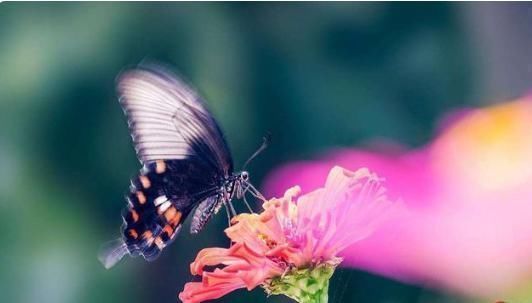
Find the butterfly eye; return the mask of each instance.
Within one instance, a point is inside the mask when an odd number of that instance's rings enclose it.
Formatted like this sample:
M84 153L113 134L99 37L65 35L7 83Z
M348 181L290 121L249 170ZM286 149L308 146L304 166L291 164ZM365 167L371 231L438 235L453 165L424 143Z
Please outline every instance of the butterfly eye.
M248 181L249 179L249 175L247 171L243 171L241 174L241 177L243 181Z

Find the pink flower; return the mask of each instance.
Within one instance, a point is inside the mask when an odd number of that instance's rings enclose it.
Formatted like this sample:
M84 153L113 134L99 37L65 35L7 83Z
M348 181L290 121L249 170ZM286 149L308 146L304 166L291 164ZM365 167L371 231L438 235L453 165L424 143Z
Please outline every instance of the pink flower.
M388 196L403 199L408 211L403 214L384 223L372 236L351 246L344 252L345 262L352 266L405 281L427 284L431 286L442 287L474 296L493 298L502 296L520 302L529 301L532 297L526 290L532 288L532 169L532 97L526 97L515 101L480 109L468 110L448 121L448 125L434 142L423 148L412 151L405 150L393 153L380 151L348 150L337 151L320 160L288 164L275 171L267 179L265 189L266 194L277 192L288 183L299 183L304 190L311 188L325 177L324 168L334 163L350 168L364 166L370 167L387 180ZM527 292L529 296L516 296Z
M260 285L266 288L269 293L276 293L275 285L279 285L293 270L315 268L324 264L331 268L324 277L323 285L328 286L328 280L339 260L336 256L347 247L369 235L394 208L392 203L387 199L379 177L365 169L353 172L335 166L328 175L325 186L304 195L300 195L300 188L296 186L287 190L282 198L266 201L263 205L264 211L259 214L241 214L233 219L234 225L224 231L233 243L230 248L208 248L201 251L191 266L192 275L202 275L202 281L187 283L179 298L186 303L200 302L218 298L236 289L243 288L250 290ZM205 266L224 266L211 271L205 271ZM291 296L303 302L305 298Z

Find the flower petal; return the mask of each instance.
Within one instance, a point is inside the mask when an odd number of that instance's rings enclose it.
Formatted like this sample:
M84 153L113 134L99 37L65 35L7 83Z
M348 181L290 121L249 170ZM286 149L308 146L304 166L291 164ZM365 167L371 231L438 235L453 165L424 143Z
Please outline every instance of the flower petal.
M195 303L218 298L230 292L239 288L246 288L250 290L263 283L265 280L275 276L281 275L284 269L280 267L277 263L262 253L253 250L244 243L235 243L230 249L216 248L208 248L200 251L196 259L191 265L191 273L202 275L202 282L191 282L186 284L184 290L180 293L179 298L186 303ZM217 268L211 272L204 271L204 266L215 266L217 265L226 265L222 268Z
M178 296L180 300L184 303L200 303L209 300L217 299L237 289L245 287L244 283L221 283L214 286L205 286L203 282L190 282L185 284L184 290Z

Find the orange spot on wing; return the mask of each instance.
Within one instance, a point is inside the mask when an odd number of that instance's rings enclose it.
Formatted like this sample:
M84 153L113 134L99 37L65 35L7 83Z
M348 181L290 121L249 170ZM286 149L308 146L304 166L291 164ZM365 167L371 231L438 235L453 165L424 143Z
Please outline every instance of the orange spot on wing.
M140 176L139 179L141 183L143 188L146 189L150 187L151 185L151 183L148 177L144 176Z
M139 216L137 212L133 209L131 209L131 215L133 222L137 222L139 218Z
M174 217L177 212L176 208L172 206L165 211L164 215L167 222L168 222Z
M138 232L137 234L136 230L132 229L129 229L128 232L130 236L134 239L137 239L138 237Z
M138 200L140 204L142 204L146 203L146 198L143 192L139 191L135 193L137 194L136 195Z
M155 169L157 174L161 174L165 172L166 170L166 163L162 160L157 160L156 163L156 167Z
M173 226L176 226L179 222L182 216L182 213L178 211L177 210L175 207L171 206L172 207L168 208L164 214L166 221Z
M171 237L174 232L174 229L169 225L165 225L164 229L163 227L163 232L166 232L169 238L170 237Z

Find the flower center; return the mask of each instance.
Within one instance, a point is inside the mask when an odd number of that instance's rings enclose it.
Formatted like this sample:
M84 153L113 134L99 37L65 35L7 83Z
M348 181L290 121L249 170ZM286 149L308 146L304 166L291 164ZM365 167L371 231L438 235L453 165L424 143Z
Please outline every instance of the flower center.
M277 246L277 242L276 241L269 238L268 237L267 235L260 233L257 236L260 240L264 242L269 249L272 249L276 247Z

